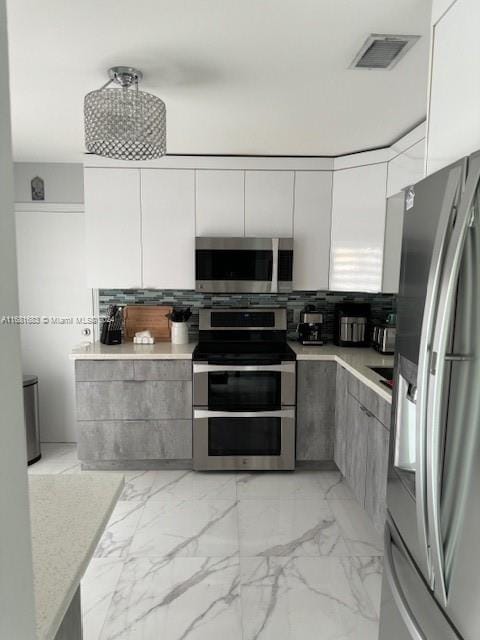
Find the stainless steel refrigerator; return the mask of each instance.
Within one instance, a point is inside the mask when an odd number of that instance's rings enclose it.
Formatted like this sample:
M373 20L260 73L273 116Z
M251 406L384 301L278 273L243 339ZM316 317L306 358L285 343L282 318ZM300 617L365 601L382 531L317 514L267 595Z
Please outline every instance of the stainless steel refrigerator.
M397 325L397 350L395 358L395 389L393 401L385 537L385 558L379 640L475 640L480 638L480 199L478 187L480 175L480 152L443 169L406 190Z

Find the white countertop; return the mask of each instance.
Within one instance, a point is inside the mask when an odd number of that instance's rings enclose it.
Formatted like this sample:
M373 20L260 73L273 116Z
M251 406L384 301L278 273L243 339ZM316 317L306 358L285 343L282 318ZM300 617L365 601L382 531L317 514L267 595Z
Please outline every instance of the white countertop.
M370 366L381 367L389 367L393 366L393 356L388 356L380 354L372 348L354 348L340 347L329 344L321 346L311 346L301 345L300 343L291 341L289 345L294 350L297 355L297 360L324 360L337 362L388 402L392 402L392 393L387 387L380 383L381 376L376 373L369 368Z
M297 355L297 360L328 360L338 362L387 401L391 402L392 395L388 388L380 383L381 377L370 369L369 366L393 366L393 356L384 356L370 348L352 348L340 347L330 344L319 346L306 346L294 341L288 343ZM102 360L133 359L192 359L192 355L197 343L193 342L182 345L176 345L169 342L159 342L152 345L140 345L127 342L117 345L105 345L98 342L73 349L69 359Z
M38 640L53 640L83 576L123 486L123 476L119 474L90 473L85 474L33 475L29 476L33 564L37 631Z
M117 359L191 359L193 351L197 343L193 342L181 345L173 344L170 342L159 342L152 344L135 344L132 342L127 342L117 345L105 345L99 342L95 342L75 349L70 353L70 359L114 360Z

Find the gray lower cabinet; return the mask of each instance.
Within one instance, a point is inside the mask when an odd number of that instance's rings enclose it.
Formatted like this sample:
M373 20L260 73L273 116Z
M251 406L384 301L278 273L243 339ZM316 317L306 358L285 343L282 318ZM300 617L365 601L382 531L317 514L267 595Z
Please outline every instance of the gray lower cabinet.
M79 458L87 468L124 468L138 467L153 468L155 462L164 462L172 469L177 459L183 467L192 456L192 360L120 360L116 361L88 360L77 360L75 365L78 442Z
M336 378L337 391L336 396L335 443L334 459L360 505L364 507L378 531L382 533L385 521L389 444L390 404L339 365ZM380 421L380 416L385 422Z
M344 477L346 473L346 433L348 421L348 373L344 368L338 365L336 373L335 419L334 456L334 460Z
M351 395L347 393L347 425L345 435L345 465L346 469L345 473L345 477L358 502L363 506L365 502L366 474L367 458L367 442L368 426L366 423L366 416L361 406L355 398Z
M365 509L369 515L378 531L383 532L385 522L386 506L387 475L388 471L389 439L390 433L386 427L378 421L375 417L370 417L368 424L367 447L366 481L365 492Z
M147 381L76 382L77 410L77 420L81 421L102 420L137 420L168 419L192 419L192 383L188 381Z
M302 461L332 461L334 450L335 407L336 367L335 362L309 361L298 361L297 366L297 426L296 459Z

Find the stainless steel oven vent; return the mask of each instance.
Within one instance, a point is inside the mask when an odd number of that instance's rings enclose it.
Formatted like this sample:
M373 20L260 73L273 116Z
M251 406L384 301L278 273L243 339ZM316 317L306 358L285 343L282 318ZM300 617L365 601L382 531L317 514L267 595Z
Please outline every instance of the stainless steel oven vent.
M421 36L415 35L399 35L377 34L371 34L367 39L355 58L350 67L356 69L392 69Z

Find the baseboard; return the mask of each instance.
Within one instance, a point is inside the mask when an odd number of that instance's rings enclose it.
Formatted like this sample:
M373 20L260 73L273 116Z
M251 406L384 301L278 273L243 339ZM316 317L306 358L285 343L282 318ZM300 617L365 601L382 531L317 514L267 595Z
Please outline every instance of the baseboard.
M296 470L317 470L334 471L338 471L338 468L336 464L333 460L320 460L316 461L304 460L296 460Z
M192 459L176 459L174 460L128 460L106 461L81 461L81 468L86 471L101 470L123 471L138 470L192 470Z

